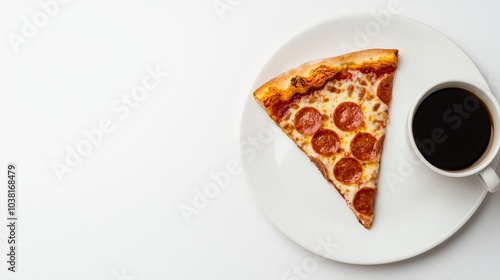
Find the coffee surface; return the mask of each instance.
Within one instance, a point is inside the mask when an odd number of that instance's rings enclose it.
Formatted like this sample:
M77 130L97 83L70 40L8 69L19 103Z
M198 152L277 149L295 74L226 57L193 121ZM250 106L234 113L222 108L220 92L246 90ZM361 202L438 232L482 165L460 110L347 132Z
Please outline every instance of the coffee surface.
M492 127L491 114L481 99L471 92L461 88L445 88L432 93L422 101L415 113L412 125L412 131L418 148L426 160L436 167L447 170L461 170L471 166L481 158L488 148L492 135Z

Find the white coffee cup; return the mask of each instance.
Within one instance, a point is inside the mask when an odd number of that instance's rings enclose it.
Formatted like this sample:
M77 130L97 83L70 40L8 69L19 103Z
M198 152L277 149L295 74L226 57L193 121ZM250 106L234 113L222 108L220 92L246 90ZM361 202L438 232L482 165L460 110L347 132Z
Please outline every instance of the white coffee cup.
M500 178L491 165L498 153L500 148L500 107L496 99L489 89L479 83L474 81L456 80L443 81L438 82L426 88L418 97L413 104L409 113L408 124L409 139L412 147L423 163L429 168L439 174L451 177L464 177L473 175L477 175L480 181L489 192L494 192L500 189ZM449 88L457 88L464 89L478 97L489 112L491 123L491 134L488 146L482 155L471 165L459 170L449 170L436 166L428 161L417 145L413 130L414 118L418 108L425 99L437 91ZM439 149L439 145L446 145L446 137L441 130L431 134L435 136L425 140L430 142L434 139L440 144L435 144L435 149ZM450 108L454 105L450 103Z

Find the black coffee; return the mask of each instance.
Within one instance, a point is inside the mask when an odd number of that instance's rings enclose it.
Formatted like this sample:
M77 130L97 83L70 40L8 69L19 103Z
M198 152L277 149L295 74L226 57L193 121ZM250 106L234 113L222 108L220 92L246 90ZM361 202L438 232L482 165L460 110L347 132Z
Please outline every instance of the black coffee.
M460 170L472 166L484 154L488 147L492 136L492 120L491 115L482 100L468 90L457 88L445 88L432 93L422 101L415 113L412 126L413 135L418 148L426 160L436 167L447 170Z

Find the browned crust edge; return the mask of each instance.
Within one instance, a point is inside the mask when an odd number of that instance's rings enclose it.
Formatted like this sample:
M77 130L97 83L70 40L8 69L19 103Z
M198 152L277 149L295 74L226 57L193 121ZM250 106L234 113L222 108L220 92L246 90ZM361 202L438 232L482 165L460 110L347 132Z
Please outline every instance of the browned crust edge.
M268 81L260 87L253 93L255 98L265 110L273 116L270 110L271 106L280 101L288 101L296 94L303 94L307 92L312 88L318 88L323 86L325 82L333 78L338 73L346 69L356 69L366 67L371 67L375 69L386 67L391 67L396 71L398 58L398 50L394 49L368 49L354 52L338 56L311 61L289 70Z

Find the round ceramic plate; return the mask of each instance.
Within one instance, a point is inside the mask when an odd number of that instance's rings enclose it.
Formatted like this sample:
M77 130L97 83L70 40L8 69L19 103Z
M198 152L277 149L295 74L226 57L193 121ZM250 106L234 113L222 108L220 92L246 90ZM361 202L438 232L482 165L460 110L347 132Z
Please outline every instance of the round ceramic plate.
M256 78L252 91L275 76L289 69L311 60L338 55L355 50L373 48L395 48L399 50L399 61L394 83L390 115L381 163L373 226L369 231L362 227L337 191L325 180L315 166L275 124L253 98L251 91L246 101L241 122L241 153L245 177L258 203L269 218L283 233L300 245L324 257L341 262L357 264L377 264L395 262L418 255L436 246L451 236L466 223L482 202L486 194L478 179L474 176L460 179L444 177L433 172L424 166L413 152L409 143L406 123L411 105L419 93L429 85L445 79L469 79L487 85L479 70L462 50L440 33L414 20L391 14L378 14L364 13L340 17L312 27L300 33L279 49L269 60Z

